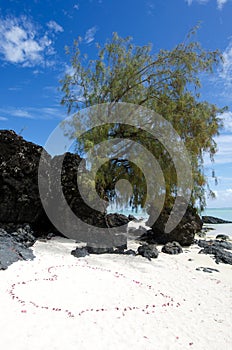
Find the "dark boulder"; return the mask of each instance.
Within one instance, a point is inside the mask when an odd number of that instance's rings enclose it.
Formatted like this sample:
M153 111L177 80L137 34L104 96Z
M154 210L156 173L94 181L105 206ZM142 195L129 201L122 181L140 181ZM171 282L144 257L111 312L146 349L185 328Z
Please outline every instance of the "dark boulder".
M115 254L126 255L130 255L135 256L137 255L135 251L131 249L127 250L117 249L115 249L113 253Z
M229 240L231 238L227 235L223 234L220 234L216 236L216 239L219 239L225 241Z
M178 254L183 253L183 251L181 245L177 242L173 241L175 242L169 242L165 244L162 248L162 252L164 253L171 254Z
M77 249L71 251L71 253L74 257L78 258L87 256L88 254L89 256L89 253L86 247L77 248L79 247L75 248Z
M68 152L62 155L51 158L42 147L26 141L20 136L19 137L14 131L0 130L0 227L12 225L14 232L17 225L21 225L26 222L30 224L34 231L35 237L43 237L52 232L66 236L80 241L91 242L109 240L114 241L114 235L104 229L100 237L95 237L95 227L104 228L119 227L116 231L114 232L126 232L126 227L121 228L118 226L127 224L130 220L126 217L119 214L106 214L106 207L99 203L95 203L94 209L86 204L79 191L77 181L77 176L88 174L85 164L79 156ZM72 220L73 216L80 220ZM89 192L89 186L85 189ZM125 237L123 243L125 246ZM38 183L39 178L40 190Z
M9 223L22 224L26 222L35 227L38 223L41 227L46 222L46 218L40 199L38 187L38 169L40 158L43 148L30 142L25 141L22 137L17 135L13 130L0 130L0 213L0 220L1 226ZM45 151L44 156L44 161L49 166L50 157Z
M126 232L127 228L125 225L127 225L129 222L130 221L128 217L122 214L114 213L109 213L111 214L107 214L107 222L110 228L111 227L117 227L124 226L124 228L123 232Z
M199 254L206 254L213 255L216 263L222 263L231 264L232 266L232 253L227 250L232 250L232 243L222 241L214 240L207 241L199 240L198 245L204 248L199 251Z
M214 246L225 249L230 250L232 250L232 243L230 242L223 241L219 240L199 240L195 242L199 245L197 246L204 248L210 246Z
M170 208L163 208L156 222L152 224L152 219L154 216L152 206L149 211L150 216L147 223L148 226L151 226L152 232L149 232L149 241L159 244L167 244L165 243L176 241L182 246L188 246L194 243L194 237L196 233L201 231L203 223L195 208L188 205L185 213L178 225L169 233L165 233L165 226L170 216L172 209ZM179 207L176 213L178 214L178 210L181 210L187 206L183 200L183 202L179 201Z
M196 268L197 271L201 271L209 273L215 272L219 272L219 270L213 268L205 267L200 267Z
M143 245L138 247L138 254L148 259L149 260L151 260L151 258L157 258L159 254L159 252L156 246L151 244L148 245L146 244Z
M50 171L48 175L48 180L49 186L45 189L43 199L46 206L46 211L58 230L65 236L83 242L90 241L92 236L94 236L94 227L107 228L105 208L98 204L98 210L92 208L86 204L85 200L79 190L77 179L80 175L84 177L86 172L85 164L78 155L67 152L67 153L55 157L51 159Z
M142 226L139 226L139 228L131 227L128 229L128 236L131 238L135 239L140 240L140 238L145 236L147 232L147 229Z
M134 250L130 249L123 252L124 255L129 255L136 256L136 252Z
M232 221L223 220L223 219L211 216L202 216L202 219L203 223L208 224L217 224L232 223Z
M114 253L114 249L112 247L104 246L106 247L101 246L101 247L97 245L91 244L91 246L86 245L86 249L89 254L109 254Z
M138 222L138 219L134 216L131 214L128 215L128 220L131 221Z
M31 260L35 258L33 252L30 247L35 243L35 237L33 236L33 232L27 224L26 226L18 227L18 231L9 233L0 227L0 270L4 270L13 263L19 260Z

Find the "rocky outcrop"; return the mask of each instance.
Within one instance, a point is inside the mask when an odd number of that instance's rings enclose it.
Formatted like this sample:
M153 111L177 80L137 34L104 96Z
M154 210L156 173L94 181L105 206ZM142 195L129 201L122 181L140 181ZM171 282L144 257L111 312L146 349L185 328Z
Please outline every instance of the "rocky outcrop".
M164 253L173 255L174 254L178 254L183 253L183 250L181 246L178 242L169 242L165 244L162 248L162 252Z
M227 235L223 234L218 234L216 237L216 239L220 240L218 239L225 241L229 240L231 238Z
M38 169L40 158L43 148L32 143L25 141L22 137L17 135L14 131L2 130L0 132L0 220L1 226L11 223L18 224L22 224L27 223L35 227L38 223L42 227L46 220L46 218L40 199L38 187ZM50 159L49 155L45 153L45 162L49 163Z
M139 219L138 219L134 216L131 214L129 214L128 217L129 221L139 222Z
M0 270L5 270L10 265L15 262L19 260L31 260L35 258L33 251L29 248L35 243L35 238L31 229L29 225L18 227L16 231L10 232L5 231L4 229L0 228Z
M152 244L146 245L148 244L144 244L144 245L138 247L138 254L150 260L153 258L157 258L159 254L159 252L156 246Z
M195 269L197 270L195 271L202 271L208 273L219 272L219 270L213 268L205 267L199 267Z
M102 229L108 228L106 212L105 208L99 203L95 207L99 208L96 210L86 204L85 200L79 190L77 179L79 175L84 175L88 173L82 160L78 155L67 152L64 155L56 156L51 160L47 183L49 183L49 187L44 191L43 200L45 204L47 213L58 230L65 236L80 242L86 242L90 243L93 241L100 244L104 240L104 233L100 237L95 228L104 228ZM112 244L108 239L107 241L108 246ZM90 187L86 189L90 192Z
M182 219L178 225L169 233L165 233L165 226L170 216L172 209L164 208L155 223L151 225L152 215L152 208L150 211L150 217L148 220L147 225L151 227L151 231L147 232L147 240L149 243L166 244L166 243L176 241L182 246L188 246L194 243L194 237L196 233L201 231L203 223L201 219L197 213L196 209L189 205ZM185 205L185 203L182 204Z
M199 254L208 254L213 255L214 258L216 263L223 263L232 265L232 253L227 250L232 250L232 243L223 241L213 240L205 241L207 240L200 240L198 241L197 242L198 246L204 249L199 250Z
M27 254L32 258L31 252L25 251L34 241L36 237L46 237L48 233L60 233L76 240L87 243L87 251L83 249L76 252L77 255L83 256L86 252L95 254L110 252L124 254L135 254L135 251L127 251L127 225L130 220L136 220L132 216L128 218L120 214L106 214L106 206L97 198L94 208L86 203L79 190L77 179L77 175L89 175L82 158L77 155L68 152L63 155L52 157L39 146L25 140L13 131L5 130L0 130L0 227L5 230L1 230L1 250L0 259L2 267L6 266L5 261L13 262L21 258L26 258ZM179 242L182 246L192 244L195 232L201 229L202 223L195 210L189 207L186 212L180 224L169 234L164 233L164 228L170 214L170 209L164 209L156 222L152 226L152 230L147 231L141 228L131 234L142 236L147 243L165 243L174 241ZM138 250L139 254L150 259L158 256L158 249L153 245L142 245ZM33 230L33 238L28 239L30 230ZM25 223L29 224L29 233L25 228ZM86 188L87 194L90 189L87 182ZM78 223L72 217L79 219ZM41 154L43 162L41 168L41 158ZM10 255L11 250L14 254ZM40 185L39 189L38 178ZM42 201L45 206L45 211Z
M216 217L210 216L202 216L202 219L203 223L208 224L221 224L232 223L232 221L229 221L221 219Z
M76 249L71 251L71 253L74 257L78 258L88 256L89 254L89 253L86 247L77 247Z
M115 213L111 213L107 215L107 220L109 227L113 227L124 226L124 232L126 232L126 229L127 227L123 225L127 225L131 220L126 216L122 214Z
M127 224L129 220L126 216L118 214L112 214L106 215L106 208L99 203L95 206L96 210L86 204L79 191L77 181L77 175L87 173L85 164L79 156L68 152L63 155L52 157L44 151L42 147L26 141L20 136L13 131L5 130L0 130L0 137L0 227L4 227L10 224L14 227L19 224L29 223L34 231L36 236L40 236L50 232L54 232L63 234L67 233L70 239L70 231L74 238L78 238L87 242L91 242L95 234L94 228L111 228ZM73 215L79 219L79 226L72 219ZM121 245L126 245L125 236L120 238L122 238ZM119 246L119 237L116 238L115 246ZM43 161L39 171L38 171L41 158L41 153ZM41 197L46 208L46 214L42 204ZM38 176L40 181L40 191L39 193ZM82 222L88 225L81 225ZM114 242L107 242L114 245ZM48 218L52 218L52 223ZM97 236L95 241L99 241ZM123 231L126 232L125 226ZM85 228L89 225L89 229Z

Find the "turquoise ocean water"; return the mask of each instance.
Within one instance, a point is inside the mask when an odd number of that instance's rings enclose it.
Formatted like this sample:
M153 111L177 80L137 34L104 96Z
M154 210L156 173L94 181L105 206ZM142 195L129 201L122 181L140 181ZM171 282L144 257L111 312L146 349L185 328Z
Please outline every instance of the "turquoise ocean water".
M127 215L125 216L131 215L135 216L137 218L148 218L148 214L144 210L140 209L138 209L137 213L136 211L129 208L120 209L115 207L113 208L108 208L108 213L116 213L116 212L120 214Z
M202 215L213 216L219 218L230 221L232 221L232 208L208 208L200 214ZM115 209L110 210L109 212L115 212L126 215L127 216L130 214L135 216L135 217L139 218L143 217L144 218L148 218L148 214L140 209L137 213L128 208L128 209L119 210Z
M206 215L215 217L230 221L232 221L232 208L207 208L203 213L202 211L202 215Z

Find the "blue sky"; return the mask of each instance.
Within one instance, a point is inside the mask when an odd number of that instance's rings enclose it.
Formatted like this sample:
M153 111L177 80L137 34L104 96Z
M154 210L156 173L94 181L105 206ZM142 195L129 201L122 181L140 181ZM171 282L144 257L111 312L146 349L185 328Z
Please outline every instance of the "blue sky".
M232 53L232 28L231 24L232 10L232 0L108 0L23 0L0 0L0 64L1 74L0 97L0 129L12 129L19 133L27 140L44 145L50 133L66 115L66 110L60 106L61 95L58 90L60 80L69 68L69 59L65 54L64 45L72 45L74 39L79 36L83 37L82 48L89 56L94 55L96 42L103 43L116 31L121 36L133 36L135 44L142 45L152 42L155 52L161 48L170 49L183 40L187 32L201 20L201 28L197 35L197 40L207 49L220 49L224 57L224 62L211 79L203 81L202 98L216 104L220 107L227 105L230 110L223 115L225 126L217 140L219 151L215 158L215 168L219 183L216 187L212 186L218 198L214 201L208 200L208 207L232 207ZM210 175L212 166L206 156L206 171Z

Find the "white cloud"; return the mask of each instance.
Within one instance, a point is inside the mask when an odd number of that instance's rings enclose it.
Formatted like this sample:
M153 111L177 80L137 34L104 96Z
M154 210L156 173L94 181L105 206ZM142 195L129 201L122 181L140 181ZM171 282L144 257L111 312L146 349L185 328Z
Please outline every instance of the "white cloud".
M86 31L84 39L87 44L92 43L90 42L94 41L95 37L95 35L98 29L97 30L97 26L94 26L90 28Z
M214 207L219 208L228 207L232 207L232 188L228 188L224 190L214 190L216 197L215 199L207 199L207 207Z
M215 85L212 85L213 91L216 86L217 95L220 94L219 96L223 99L223 102L226 106L231 99L232 89L232 37L231 37L227 46L223 52L222 53L222 60L219 65L216 72L218 74L213 77L209 77L210 81Z
M20 87L9 87L8 90L11 91L20 91L23 89Z
M231 84L232 82L232 41L231 41L223 53L223 61L220 73L219 72L219 76L223 79L224 79L227 84Z
M30 67L38 65L52 65L48 58L55 53L53 46L54 33L60 32L62 28L55 21L50 21L48 25L50 31L46 31L40 34L40 30L36 24L29 18L25 16L17 17L9 16L5 18L0 18L0 58L8 63L19 64L25 67Z
M231 132L232 134L232 112L230 111L226 111L228 112L224 112L220 117L223 119L224 129L225 132Z
M67 116L64 112L61 107L43 107L39 108L33 107L23 107L19 108L11 107L7 107L3 108L0 108L0 112L4 119L1 120L13 119L11 118L13 117L39 120L39 119L43 120L62 119L66 117Z
M154 3L153 3L149 1L149 2L146 3L147 14L150 16L153 16L154 14L155 7Z
M56 32L54 33L62 32L65 30L56 22L52 20L47 23L48 28L54 31Z
M217 4L219 9L222 9L225 4L226 4L228 0L217 0Z
M218 164L223 164L232 163L232 134L230 135L220 135L216 140L218 147L218 152L215 156L215 163Z
M12 116L24 118L30 119L34 119L32 115L26 110L20 109L16 109L12 111Z
M70 75L68 76L73 76L75 72L75 70L71 65L67 65L66 63L65 68L65 74Z
M220 136L216 137L215 138L216 144L217 142L218 151L214 157L216 166L217 165L220 164L227 164L231 163L232 165L232 133L230 134L221 134ZM207 153L204 157L204 162L205 166L207 166L211 165L211 162L209 157Z
M8 119L9 118L3 117L0 116L0 121L7 121Z
M79 10L80 6L78 3L76 5L75 3L73 7L75 10Z
M193 2L196 2L202 5L206 4L211 0L185 0L189 6L192 5ZM217 0L217 6L220 11L223 7L229 0Z
M186 0L186 1L189 6L192 5L192 4L194 1L200 4L205 4L210 0Z

